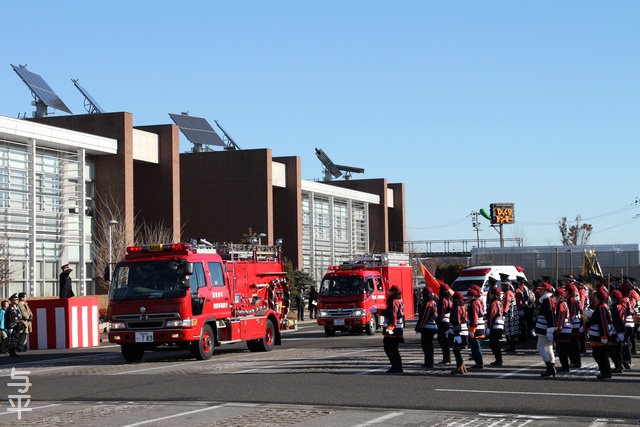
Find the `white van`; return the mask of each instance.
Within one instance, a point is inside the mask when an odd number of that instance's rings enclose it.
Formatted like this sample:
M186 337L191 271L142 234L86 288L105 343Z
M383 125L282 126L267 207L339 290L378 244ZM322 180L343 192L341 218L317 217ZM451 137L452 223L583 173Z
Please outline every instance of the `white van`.
M460 272L459 276L450 286L453 291L460 291L464 296L471 285L475 284L482 289L482 296L485 297L488 292L490 286L489 277L493 277L499 282L501 281L500 276L501 273L509 274L510 281L514 284L514 288L518 287L516 276L521 276L526 279L523 267L511 265L509 266L479 266L467 268Z

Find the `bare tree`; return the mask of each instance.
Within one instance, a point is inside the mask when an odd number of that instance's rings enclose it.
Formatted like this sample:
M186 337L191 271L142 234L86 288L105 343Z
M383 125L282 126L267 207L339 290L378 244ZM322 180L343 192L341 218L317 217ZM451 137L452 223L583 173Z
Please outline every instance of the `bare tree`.
M135 231L135 235L134 239L136 244L141 245L157 243L173 243L173 229L165 225L163 220L153 224L146 224L144 221Z
M523 229L520 225L516 224L511 230L511 236L516 240L515 245L519 247L527 245L525 244L526 238L526 234Z
M585 223L581 224L582 219L580 215L577 215L575 219L575 224L570 226L567 223L567 217L562 217L558 222L559 230L561 234L562 244L566 246L587 245L594 227L590 224Z
M4 288L8 287L11 283L13 275L11 268L11 261L10 263L11 254L8 237L5 234L0 242L0 288Z
M103 275L109 265L110 260L114 263L123 258L126 252L127 243L124 213L122 208L118 206L111 194L107 197L111 200L104 200L99 194L97 196L100 202L101 209L95 211L95 224L94 237L92 242L94 257L94 267L95 275L94 280L96 284L96 294L105 293L108 289L108 283L104 280Z

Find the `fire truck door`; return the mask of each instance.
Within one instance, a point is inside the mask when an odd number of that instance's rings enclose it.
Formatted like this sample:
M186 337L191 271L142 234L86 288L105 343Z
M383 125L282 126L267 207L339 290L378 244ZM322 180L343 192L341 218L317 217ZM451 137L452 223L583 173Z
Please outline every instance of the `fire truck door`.
M231 299L229 291L229 288L225 282L225 277L222 264L218 262L209 262L208 265L210 281L212 288L211 297L211 301L206 303L210 305L209 309L214 316L218 318L226 318L231 317Z

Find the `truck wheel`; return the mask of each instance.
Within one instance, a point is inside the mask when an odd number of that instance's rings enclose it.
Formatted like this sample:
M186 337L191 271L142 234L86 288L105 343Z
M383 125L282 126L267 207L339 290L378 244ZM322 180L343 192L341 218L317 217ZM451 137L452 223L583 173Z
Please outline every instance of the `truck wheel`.
M135 363L139 362L142 358L144 353L144 349L142 346L133 344L122 344L121 349L122 355L125 360L130 363Z
M376 331L377 326L376 323L376 318L373 314L365 327L365 331L367 335L374 335Z
M324 328L326 336L328 337L332 337L335 336L335 332L336 332L333 326L325 326Z
M267 320L266 324L265 333L264 337L255 340L247 341L247 345L249 350L253 352L262 352L271 351L273 347L275 339L275 328L271 320Z
M213 332L209 325L204 325L202 330L200 339L192 344L192 352L197 360L207 360L211 358L213 354L215 342Z

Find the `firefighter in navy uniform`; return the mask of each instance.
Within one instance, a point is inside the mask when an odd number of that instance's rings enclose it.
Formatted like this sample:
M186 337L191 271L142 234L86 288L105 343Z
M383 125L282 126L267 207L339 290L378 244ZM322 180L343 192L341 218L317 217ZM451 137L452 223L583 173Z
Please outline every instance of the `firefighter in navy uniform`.
M602 380L612 378L611 365L610 367L608 351L610 333L609 328L612 321L611 313L607 301L609 296L605 287L601 286L593 293L593 311L590 317L585 324L584 329L589 331L589 342L592 349L593 357L598 365L600 372L596 378Z
M403 373L402 360L399 351L399 344L404 342L403 334L404 322L404 304L401 298L401 291L397 286L393 285L389 290L384 313L383 334L383 346L385 353L389 359L391 366L386 372L391 373Z
M18 357L20 356L16 353L19 348L24 332L24 325L22 322L22 314L18 304L19 299L17 293L10 296L10 304L5 313L5 327L7 330L9 342L8 348L10 357Z

